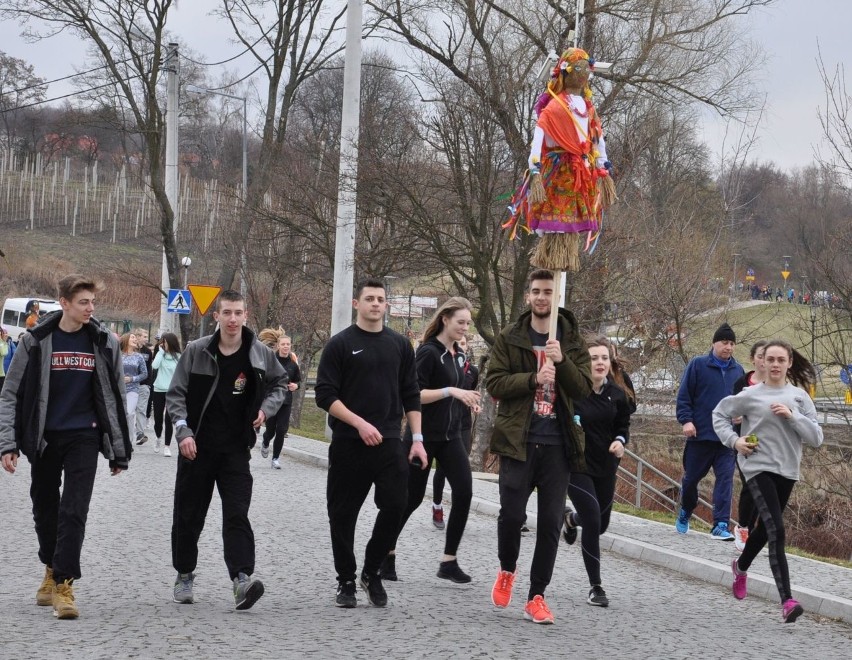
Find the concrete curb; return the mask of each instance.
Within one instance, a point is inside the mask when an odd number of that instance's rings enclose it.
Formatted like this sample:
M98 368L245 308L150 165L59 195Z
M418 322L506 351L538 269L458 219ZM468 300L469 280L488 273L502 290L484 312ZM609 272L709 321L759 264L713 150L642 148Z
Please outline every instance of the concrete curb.
M732 580L730 564L726 566L673 550L611 533L607 533L599 539L601 550L607 550L628 558L649 563L713 584L730 587ZM805 587L791 585L794 598L800 602L807 612L839 620L852 625L852 600ZM778 599L777 589L773 580L759 575L750 575L748 581L749 597L757 597L774 602ZM284 446L283 453L296 460L328 469L328 456L296 448ZM494 517L498 516L500 507L498 502L474 496L471 505L471 510ZM537 514L527 511L527 526L533 529L537 526ZM451 493L448 488L444 499L451 501ZM426 490L431 499L432 489L430 484Z

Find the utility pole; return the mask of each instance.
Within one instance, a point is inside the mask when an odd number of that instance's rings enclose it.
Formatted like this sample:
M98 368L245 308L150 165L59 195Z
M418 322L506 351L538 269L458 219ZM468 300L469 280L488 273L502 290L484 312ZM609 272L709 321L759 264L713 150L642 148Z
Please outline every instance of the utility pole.
M168 45L164 69L167 73L167 93L165 119L166 128L164 181L166 195L173 212L174 219L172 231L176 237L179 216L178 125L178 44L171 41ZM160 328L178 334L177 316L167 312L167 299L164 295L161 301L160 318ZM162 256L161 289L166 293L171 287L166 253L164 247Z
M344 69L339 178L331 324L331 336L351 325L352 311L351 305L354 275L354 258L356 211L356 191L360 101L360 79L362 48L361 39L363 9L361 0L348 0Z

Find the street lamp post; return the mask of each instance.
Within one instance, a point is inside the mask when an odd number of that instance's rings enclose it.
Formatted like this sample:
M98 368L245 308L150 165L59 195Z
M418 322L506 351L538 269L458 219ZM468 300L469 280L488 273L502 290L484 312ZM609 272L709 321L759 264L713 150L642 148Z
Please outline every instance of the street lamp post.
M203 88L193 85L186 85L185 91L198 94L212 94L240 101L242 102L242 184L243 205L245 206L247 199L247 97L235 95L215 90ZM245 297L247 290L246 282L247 266L247 261L244 247L241 247L241 266L240 293Z
M188 276L188 270L192 263L191 257L187 256L181 259L181 264L184 269L183 288L187 290Z

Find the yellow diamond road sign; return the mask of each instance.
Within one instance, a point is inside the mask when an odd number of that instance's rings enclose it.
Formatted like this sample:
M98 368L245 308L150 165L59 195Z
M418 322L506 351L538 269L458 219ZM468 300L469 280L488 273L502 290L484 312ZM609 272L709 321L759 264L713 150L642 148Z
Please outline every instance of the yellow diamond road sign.
M790 274L790 271L785 270L781 272L782 276L786 282Z
M204 315L221 291L221 287L217 286L199 285L189 284L188 288L199 310L200 314Z

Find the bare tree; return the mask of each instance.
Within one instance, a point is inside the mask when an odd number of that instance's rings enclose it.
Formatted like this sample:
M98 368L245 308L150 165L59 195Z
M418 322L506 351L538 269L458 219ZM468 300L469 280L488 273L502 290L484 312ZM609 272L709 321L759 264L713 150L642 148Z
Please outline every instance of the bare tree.
M153 4L142 0L1 0L0 16L25 23L27 37L38 40L46 38L58 31L66 30L76 34L89 45L96 59L102 64L106 78L105 88L114 89L134 128L143 137L150 184L160 212L160 235L165 253L171 286L178 287L180 283L180 268L174 233L175 211L166 195L164 173L164 112L156 88L166 67L177 66L177 62L167 62L165 57L166 21L174 0L162 0ZM181 328L186 340L189 320L181 316Z
M221 286L230 287L240 269L241 256L249 246L251 232L258 214L264 213L266 195L275 182L276 166L282 156L285 145L290 112L300 86L324 67L342 49L337 38L338 25L345 8L335 6L332 10L324 0L275 0L271 2L260 0L222 0L221 8L214 12L229 22L237 40L255 60L265 82L260 94L262 124L259 132L260 142L247 190L243 192L245 202L240 222L236 228L231 249L223 263L218 279Z
M3 144L6 149L17 150L17 138L20 117L32 107L44 101L46 93L45 79L35 75L33 66L21 59L10 56L0 49L0 120L4 129Z

